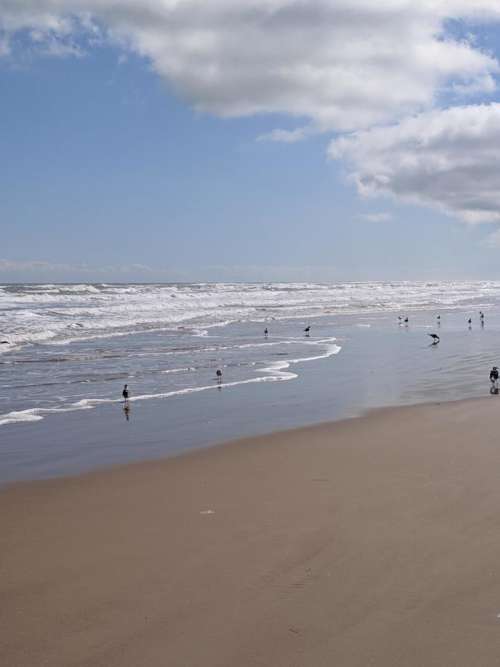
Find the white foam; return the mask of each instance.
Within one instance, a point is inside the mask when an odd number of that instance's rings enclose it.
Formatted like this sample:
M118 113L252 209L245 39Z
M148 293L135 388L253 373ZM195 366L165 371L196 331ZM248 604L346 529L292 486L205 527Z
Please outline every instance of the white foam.
M297 373L287 370L292 365L328 358L339 353L342 348L334 343L335 337L312 341L306 341L302 339L301 342L307 345L325 346L325 351L318 355L271 362L268 366L261 368L259 376L230 382L214 383L207 385L189 387L161 392L131 396L129 402L135 402L156 399L165 399L223 388L231 388L246 385L267 382L277 382L288 381L298 378ZM43 419L44 414L68 412L94 408L100 405L123 403L122 399L100 398L85 398L62 407L48 408L34 408L22 411L15 411L0 416L0 425L19 422L36 421ZM172 372L179 372L193 369L172 369Z
M8 413L4 415L0 415L0 425L3 425L11 423L30 422L38 421L44 418L41 415L37 414L37 409L29 409L31 410L19 411L15 411Z
M428 309L484 308L500 299L500 282L484 281L476 282L423 283L419 282L318 284L311 283L277 284L110 285L104 284L2 286L0 293L0 313L2 317L2 337L9 340L14 347L34 343L66 344L73 341L88 340L98 336L107 337L125 335L136 332L182 327L189 329L193 335L207 337L211 329L240 321L268 322L272 320L307 319L332 314L405 311Z
M194 371L197 369L193 367L183 367L185 368L181 368L167 369L160 372L163 374L172 374L184 372L189 372Z

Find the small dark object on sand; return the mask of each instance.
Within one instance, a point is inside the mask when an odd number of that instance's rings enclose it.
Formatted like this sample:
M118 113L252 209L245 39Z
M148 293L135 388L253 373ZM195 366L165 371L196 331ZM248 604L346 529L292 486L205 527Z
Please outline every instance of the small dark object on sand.
M440 338L437 334L431 333L429 333L428 336L430 336L433 340L432 345L436 345L440 342Z

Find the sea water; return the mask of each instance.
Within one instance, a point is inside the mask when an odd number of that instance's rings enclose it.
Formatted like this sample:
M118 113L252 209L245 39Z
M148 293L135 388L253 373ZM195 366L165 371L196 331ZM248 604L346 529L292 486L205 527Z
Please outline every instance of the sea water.
M45 475L171 452L228 438L358 414L366 408L438 400L450 400L487 394L489 367L500 364L500 282L451 282L447 283L377 282L330 284L74 284L0 285L0 478L24 478L33 474L33 455ZM124 383L130 388L130 409L124 413L121 393ZM75 430L73 451L67 450L67 427ZM428 333L438 333L442 341L434 347ZM84 439L92 437L94 446L85 448ZM105 454L109 442L121 445ZM485 325L481 326L479 311L485 312ZM216 369L223 371L220 384L216 378ZM140 437L150 444L138 447Z

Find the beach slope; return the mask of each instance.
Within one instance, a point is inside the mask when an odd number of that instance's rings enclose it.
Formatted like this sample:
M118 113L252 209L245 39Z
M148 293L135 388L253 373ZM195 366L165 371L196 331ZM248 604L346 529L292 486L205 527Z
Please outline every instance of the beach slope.
M2 663L11 667L203 667L392 667L497 665L500 651L500 404L495 399L382 410L361 418L240 441L167 460L120 467L79 477L15 485L0 491L0 638Z

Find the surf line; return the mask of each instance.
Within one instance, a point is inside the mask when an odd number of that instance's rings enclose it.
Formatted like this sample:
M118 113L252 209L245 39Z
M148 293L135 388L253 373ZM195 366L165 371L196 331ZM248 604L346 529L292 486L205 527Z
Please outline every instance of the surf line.
M163 399L217 389L234 387L238 386L263 382L275 382L288 381L298 378L297 374L289 370L290 366L331 357L338 354L342 348L333 341L337 339L333 337L316 341L308 341L304 344L313 345L326 345L325 353L317 355L273 362L258 371L264 375L243 380L187 388L152 394L146 394L130 397L128 402L135 402L156 399ZM60 413L94 408L100 405L121 403L123 399L90 398L81 400L64 407L56 408L33 408L22 411L14 411L0 416L0 425L41 420L44 414Z

